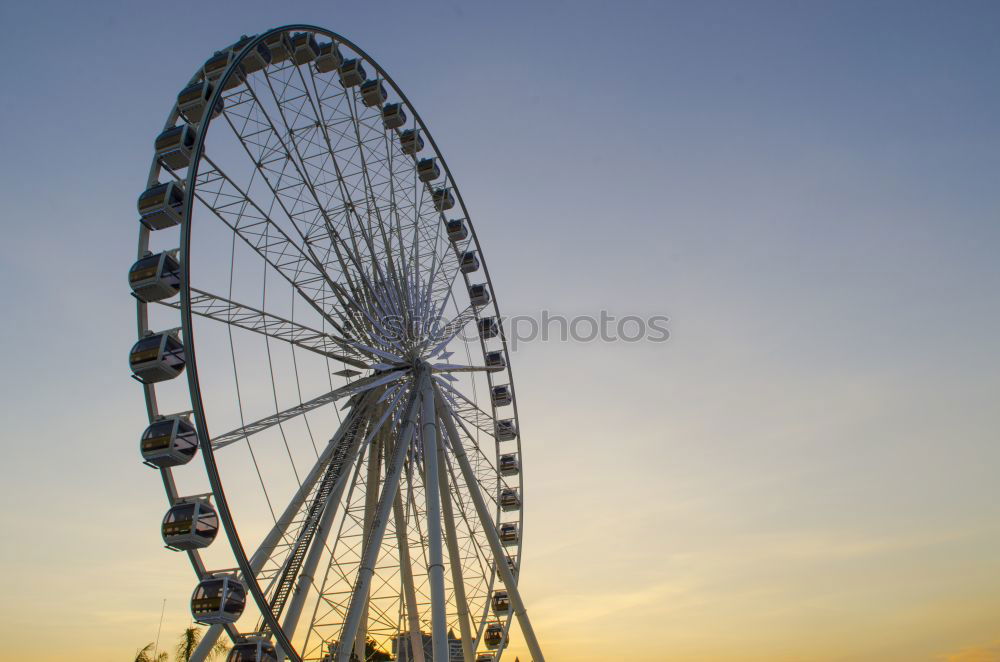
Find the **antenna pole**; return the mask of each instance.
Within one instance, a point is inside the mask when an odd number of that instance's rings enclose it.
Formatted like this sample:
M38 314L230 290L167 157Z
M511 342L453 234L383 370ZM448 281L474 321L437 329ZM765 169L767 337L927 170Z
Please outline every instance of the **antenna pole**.
M161 615L159 621L158 629L154 646L154 654L153 658L154 662L157 660L158 652L158 645L161 633L163 620L165 611L166 598L164 598L161 608Z

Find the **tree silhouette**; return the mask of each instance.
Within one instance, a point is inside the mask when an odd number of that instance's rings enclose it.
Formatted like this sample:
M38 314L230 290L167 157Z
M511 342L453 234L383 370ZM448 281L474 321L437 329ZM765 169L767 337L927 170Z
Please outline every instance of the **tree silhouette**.
M201 629L193 626L185 629L179 639L175 649L175 658L177 662L189 662L202 638L203 634ZM212 648L208 655L207 659L211 660L221 656L227 653L229 648L225 641L220 639Z
M199 628L191 626L183 631L175 648L175 662L189 662L203 635L203 631ZM134 662L169 662L169 655L165 652L160 652L154 656L155 643L150 643L135 652ZM219 658L227 653L230 647L221 639L212 647L207 659L211 660Z
M365 658L364 662L388 662L393 659L391 655L378 647L377 643L374 639L368 638L365 647ZM361 662L357 655L353 650L349 658L351 662Z
M149 642L145 647L136 651L134 662L167 662L169 656L165 652L157 654L154 658L153 652L155 647L154 642Z
M366 661L383 662L387 662L392 659L391 655L385 651L378 648L375 640L369 638L366 642Z

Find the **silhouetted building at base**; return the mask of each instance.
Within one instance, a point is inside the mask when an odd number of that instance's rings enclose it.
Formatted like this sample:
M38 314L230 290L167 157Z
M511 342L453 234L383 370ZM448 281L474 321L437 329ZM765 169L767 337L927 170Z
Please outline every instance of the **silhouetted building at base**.
M395 657L396 662L415 662L412 652L410 637L409 633L400 633L392 642L392 652ZM464 659L461 640L456 638L453 631L448 632L448 659L440 662L463 662ZM424 655L424 662L439 662L433 659L433 652L432 635L422 632L420 634Z

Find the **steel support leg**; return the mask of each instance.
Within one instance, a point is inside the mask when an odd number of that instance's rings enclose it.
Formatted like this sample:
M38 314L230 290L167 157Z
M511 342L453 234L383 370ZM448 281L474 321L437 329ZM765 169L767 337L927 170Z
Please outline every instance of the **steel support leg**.
M454 516L448 484L448 473L446 469L445 450L440 427L438 427L437 434L439 477L439 482L442 511L445 527L445 538L447 546L459 622L464 662L474 662L474 653L467 598L465 591L462 569L462 563L457 540Z
M544 657L529 619L514 578L506 561L506 554L501 543L497 530L481 492L473 470L462 444L451 413L440 394L436 393L438 414L447 431L453 454L458 462L491 548L496 566L503 581L523 635L534 662L544 662Z
M393 505L393 509L399 554L400 565L407 619L408 635L412 653L410 662L425 662L413 576L412 563L409 553L409 541L407 535L407 529L401 494L397 492Z
M415 376L416 383L412 392L405 421L386 472L386 478L373 525L372 535L368 545L365 549L359 566L358 575L337 649L336 662L348 662L366 601L359 598L368 594L391 509L397 492L406 454L415 432L420 400L420 393L429 377L426 370L418 370Z
M438 462L438 432L433 387L428 378L422 392L422 421L421 432L425 473L424 481L428 540L428 576L430 587L432 626L432 640L433 660L448 660L447 615L445 592L442 538L440 481Z

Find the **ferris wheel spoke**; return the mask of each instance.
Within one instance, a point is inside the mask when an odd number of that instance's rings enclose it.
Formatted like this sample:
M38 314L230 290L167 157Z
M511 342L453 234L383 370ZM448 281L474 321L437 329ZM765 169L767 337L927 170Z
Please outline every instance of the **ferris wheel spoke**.
M416 174L414 166L415 160L406 157L397 158L389 132L384 132L383 139L386 153L389 164L389 179L390 197L392 204L389 213L391 224L388 232L381 226L385 248L389 264L393 266L394 271L398 268L404 274L401 281L398 274L396 279L402 282L407 281L405 274L406 253L402 235L401 209L403 205L397 204L397 190L402 194L409 189L408 183L414 180ZM419 195L415 194L412 199L415 217L420 207ZM398 259L393 256L393 241L397 241ZM400 160L407 166L398 170L395 166ZM407 199L406 203L412 202Z
M248 81L245 92L248 96L241 104L251 103L251 110L242 116L235 110L240 104L229 107L223 114L231 129L239 138L244 150L272 194L272 199L281 209L302 240L303 252L316 264L321 275L334 295L339 295L334 276L342 276L351 288L355 289L351 268L351 254L346 255L338 244L334 224L295 160L291 158L291 153L269 114ZM331 250L336 254L339 270L332 278L329 274L333 263L328 260L322 260L316 255L314 246L322 246L319 240L324 234L329 240L327 255ZM303 198L306 191L311 193L314 205L303 204ZM256 158L250 149L250 144L257 144L261 152ZM267 122L262 122L253 113L253 108L257 108ZM244 121L242 131L233 120L233 116ZM263 143L258 142L262 133L267 135ZM245 139L251 135L255 137L253 141ZM247 127L252 125L253 130L247 133ZM307 226L305 231L300 227L303 223ZM321 217L324 223L316 222Z
M361 262L361 252L355 239L350 217L352 213L358 220L358 229L362 223L354 203L344 188L342 175L328 141L325 150L309 136L324 125L312 99L308 86L298 67L294 67L298 74L303 87L293 88L293 96L289 99L284 93L292 86L289 80L279 80L283 91L279 94L274 87L273 77L264 72L268 88L274 101L297 160L293 164L300 179L313 198L333 247L342 261L342 269L347 274L349 270L343 262L342 251L346 249L352 258L351 263L368 292L373 294L375 290ZM325 172L320 165L318 175L324 175L338 182L340 190L340 205L344 210L344 218L341 226L351 234L353 245L347 246L340 237L338 230L325 205L321 203L317 188L318 177L310 175L310 170L317 170L311 163L317 158L331 159L335 168L335 173ZM302 98L306 99L313 110L312 114L303 113L304 103L286 113L286 107ZM303 141L308 149L312 146L312 154L303 155L300 145ZM370 239L367 243L370 255L375 253ZM376 274L384 281L375 262ZM271 121L271 128L277 135L277 130ZM288 114L294 114L293 120L289 121ZM298 121L305 118L304 124Z
M257 433L325 405L330 404L342 398L367 391L372 389L395 381L401 378L406 374L406 370L398 370L386 375L374 375L356 380L346 385L319 396L308 401L242 426L231 431L217 436L212 439L212 450L218 450L249 436Z
M342 195L354 211L358 222L349 228L353 233L356 229L369 251L374 268L378 271L382 283L394 309L405 318L408 310L405 304L405 291L407 286L400 277L393 258L391 245L385 232L383 220L368 170L363 147L364 143L358 134L357 119L353 111L353 98L348 90L341 92L345 104L352 109L350 116L354 132L358 137L357 148L354 154L360 156L362 180L364 186L366 215L369 231L365 232L365 224L357 210L357 206L352 199L352 194L346 189L346 178L339 162L338 151L331 141L330 134L331 122L327 120L322 110L325 104L317 92L316 112L319 116L324 139L329 149L332 162L336 172ZM383 254L379 253L374 241L374 233L372 229L372 209L374 209L377 224L382 238ZM382 274L379 257L386 263L387 274ZM391 198L388 203L390 212L397 207L395 200ZM360 183L353 188L360 188Z
M232 326L251 331L276 339L363 370L370 368L367 357L348 345L346 348L350 354L344 352L345 344L334 341L328 334L304 325L235 301L192 287L192 295L190 301L191 310L194 314ZM182 306L179 301L160 301L159 304L178 309Z
M311 494L315 491L320 480L337 454L342 452L344 439L349 437L358 426L364 424L364 416L370 405L371 397L361 399L353 406L321 453L272 528L250 558L250 565L254 572L259 574L278 546Z
M446 389L443 397L446 397L452 409L463 423L467 423L490 437L496 438L495 420L493 416L482 409L474 402L449 383L440 379L435 379L436 386ZM470 438L475 439L475 435L469 433Z
M529 650L535 662L544 662L544 657L529 619L517 585L517 581L506 562L506 555L481 491L477 489L469 489L470 493L479 518L483 525L493 556L494 563L498 569ZM472 467L466 454L455 425L455 419L448 410L444 400L438 391L437 405L438 414L445 426L450 442L452 452L458 463L467 484L474 485L477 481Z
M351 344L358 349L365 351L378 357L389 361L393 364L399 364L403 362L403 357L399 354L395 354L361 343L356 342Z
M319 261L311 250L298 244L218 166L205 155L202 160L210 166L208 170L199 173L195 197L290 284L332 327L342 334L344 330L333 314L338 308L343 308L332 282L326 272L329 265Z
M401 254L400 267L402 279L397 278L402 290L403 299L407 300L403 311L408 311L412 308L410 300L416 281L410 277L410 273L405 261L405 251L399 217L402 205L397 203L395 187L395 174L393 167L392 150L388 148L389 135L387 131L369 128L363 123L357 110L356 100L353 95L345 92L345 99L354 133L355 142L365 188L371 195L372 204L381 223L378 201L382 200L386 205L390 215L395 219L395 226L398 230L399 250ZM369 159L365 154L366 147L379 142L387 146L384 156L371 150L379 167L384 169L387 162L389 174L388 178L389 188L388 199L384 192L377 195L372 179ZM392 244L383 231L385 249L389 264L394 264L395 260L391 260L392 252ZM413 222L415 229L420 223L419 214L415 205ZM415 177L415 170L411 161L409 165L408 173ZM363 125L367 134L375 134L373 139L361 135Z
M482 372L491 373L496 371L488 366L482 366L455 364L439 363L437 364L432 364L432 372L436 374L439 373L463 373Z
M362 314L369 324L367 336L370 341L374 344L381 344L401 351L404 349L395 337L400 334L400 329L389 329L375 318L367 309L368 308L352 301L355 306ZM352 345L383 357L394 356L386 354L368 345L354 342Z
M366 192L370 194L371 205L369 209L374 208L377 223L382 232L383 250L385 251L386 263L394 278L395 284L405 290L409 289L400 282L392 252L391 240L384 230L385 224L377 201L381 197L387 204L388 213L396 218L398 223L399 206L396 199L395 190L393 186L392 152L387 147L384 159L388 164L389 175L388 179L389 187L388 200L376 194L368 164L369 160L365 155L365 149L367 142L361 135L361 123L357 111L356 100L352 94L347 94L346 104L350 110L351 123L354 129L358 154ZM388 147L389 131L381 131L381 142ZM376 252L372 244L371 252L374 258ZM325 133L327 140L329 145L329 136ZM369 210L369 223L372 215ZM411 167L410 171L415 173L415 169ZM408 310L404 305L403 310Z
M492 502L494 506L498 505L498 496L491 491L485 489L485 482L494 478L498 473L491 458L478 443L475 436L456 409L450 408L449 410L468 443L468 447L475 456L477 475L479 479L476 485L485 491L488 499ZM472 489L473 485L469 485L467 489Z
M250 565L258 575L263 569L265 564L271 557L302 510L309 497L317 492L320 479L329 472L330 464L349 450L349 444L354 440L358 428L365 425L365 415L371 405L371 397L363 397L355 404L344 418L334 435L320 453L309 472L303 480L270 531L250 558Z
M425 354L430 358L434 358L443 352L447 347L462 331L475 316L477 311L475 307L470 305L449 321L438 331L428 338L429 343L437 340L443 338L440 342Z
M381 287L387 287L387 279L377 258L378 253L374 244L371 229L371 209L366 205L369 232L365 232L365 225L352 194L347 188L345 176L338 159L336 150L330 139L329 133L330 127L322 111L322 104L317 102L301 69L296 69L301 88L294 87L295 92L301 91L312 113L303 113L301 108L307 108L306 104L301 104L298 109L291 108L296 118L290 123L284 110L289 101L274 90L270 76L268 79L272 94L278 104L285 126L314 193L320 181L333 181L337 183L336 192L331 192L323 185L324 192L339 199L348 219L352 214L358 223L345 222L345 226L351 236L355 253L360 256L356 233L361 235L362 242L368 250L373 270ZM305 142L308 147L312 147L312 156L304 156L299 148L299 142ZM368 185L363 192L366 204L372 190ZM324 165L328 160L333 166L334 172L325 171ZM325 177L308 177L310 169ZM307 117L307 124L301 125L296 122L303 117ZM313 137L317 133L322 136L322 143L318 143ZM312 164L317 158L323 158L319 167ZM310 78L315 88L315 76L310 69ZM344 89L343 94L347 96L351 93ZM286 88L292 86L285 80Z

